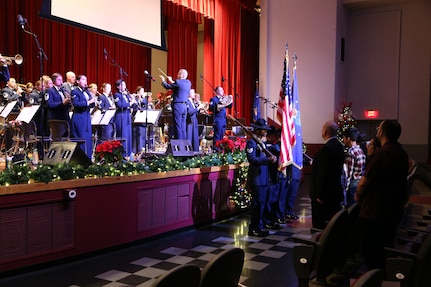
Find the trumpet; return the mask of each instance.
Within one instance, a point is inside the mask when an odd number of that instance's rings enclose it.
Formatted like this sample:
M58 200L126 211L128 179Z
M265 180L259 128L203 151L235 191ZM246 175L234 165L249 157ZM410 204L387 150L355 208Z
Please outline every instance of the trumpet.
M0 59L4 59L6 64L8 65L12 65L14 61L17 65L21 65L23 63L23 59L22 55L18 54L17 53L14 57L6 56L0 56Z

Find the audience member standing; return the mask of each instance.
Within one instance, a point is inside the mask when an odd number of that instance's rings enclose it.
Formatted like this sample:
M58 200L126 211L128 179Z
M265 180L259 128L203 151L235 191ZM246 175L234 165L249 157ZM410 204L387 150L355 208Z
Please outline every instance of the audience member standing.
M337 212L341 209L341 203L343 199L343 190L341 182L341 178L343 170L344 156L343 146L337 138L337 125L333 122L326 122L322 128L322 137L325 142L324 146L317 152L313 159L312 166L312 171L310 181L310 192L312 211L312 224L314 228L324 229L327 223L333 216Z
M92 97L87 90L87 77L84 75L79 75L77 78L78 88L72 90L72 103L74 107L73 112L71 128L72 135L77 138L81 138L85 140L85 144L80 145L84 151L91 160L92 156L92 129L90 113L90 108L93 107L96 100L96 96Z
M251 124L254 129L255 138L248 140L246 146L246 153L249 164L248 177L247 181L251 189L252 199L251 221L249 227L248 235L261 237L265 236L269 233L267 229L264 229L264 223L265 219L264 217L271 180L268 168L269 165L275 163L277 159L276 156L267 156L264 151L266 148L265 144L260 140L266 136L266 132L270 129L265 120L260 118L256 122Z
M377 132L377 136L383 146L376 151L367 164L365 172L358 184L356 198L361 205L359 222L364 261L369 269L378 268L384 269L385 265L385 257L384 246L393 246L396 229L402 217L407 196L407 179L409 164L409 159L407 154L402 147L398 140L401 133L401 125L395 120L385 120L380 123Z
M371 138L369 142L367 142L366 147L367 154L366 155L366 163L368 163L377 150L381 148L381 143L378 137L374 136L376 137Z
M345 145L349 148L345 156L344 166L344 170L346 175L345 198L345 203L347 207L352 205L356 202L354 197L358 183L364 172L365 168L366 157L361 148L356 142L359 134L357 128L349 128L343 132L343 141Z
M165 81L165 77L160 75L161 81L162 79L162 84L165 89L173 89L172 102L171 102L173 113L173 134L175 139L187 139L186 129L187 107L188 98L190 93L191 86L191 82L187 79L188 73L186 69L180 69L178 73L177 78L174 82L171 77L167 77L167 82Z

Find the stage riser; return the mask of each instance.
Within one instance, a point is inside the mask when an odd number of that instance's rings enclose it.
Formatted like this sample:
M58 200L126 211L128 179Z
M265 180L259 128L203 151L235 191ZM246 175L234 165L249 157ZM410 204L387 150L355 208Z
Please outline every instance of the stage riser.
M141 180L137 181L131 176L114 178L65 181L64 188L59 188L59 182L53 184L57 189L51 189L49 184L35 184L40 190L25 191L25 184L21 190L15 186L14 194L0 195L0 272L11 270L95 251L131 242L181 228L206 222L237 213L237 209L231 205L229 199L234 173L234 166L216 168L197 169L187 172L172 172L178 176L170 176L168 172L164 178L161 174L135 176ZM88 180L88 186L84 185Z

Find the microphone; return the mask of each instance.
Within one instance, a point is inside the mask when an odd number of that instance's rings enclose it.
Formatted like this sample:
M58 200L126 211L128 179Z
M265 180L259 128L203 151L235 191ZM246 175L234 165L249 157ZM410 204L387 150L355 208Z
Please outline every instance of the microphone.
M224 76L222 76L222 82L224 82L226 80Z
M153 80L151 81L155 81L155 80L150 73L146 70L145 69L144 74L148 77L146 78Z
M104 50L103 49L104 52L104 56L106 61L108 59L108 55L105 47Z
M18 14L17 17L18 22L21 26L23 30L24 28L24 27L27 21L25 18L23 18L21 14Z

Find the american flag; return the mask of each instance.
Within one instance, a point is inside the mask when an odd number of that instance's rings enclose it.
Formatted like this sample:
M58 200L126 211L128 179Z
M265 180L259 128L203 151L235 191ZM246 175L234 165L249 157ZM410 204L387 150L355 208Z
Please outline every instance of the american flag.
M288 47L286 43L285 51L284 68L278 105L277 113L277 117L280 121L281 118L282 127L281 140L281 148L279 162L279 169L285 172L285 167L292 163L293 159L292 152L292 148L295 144L296 140L295 127L293 116L294 109L290 84L289 68L289 64Z

